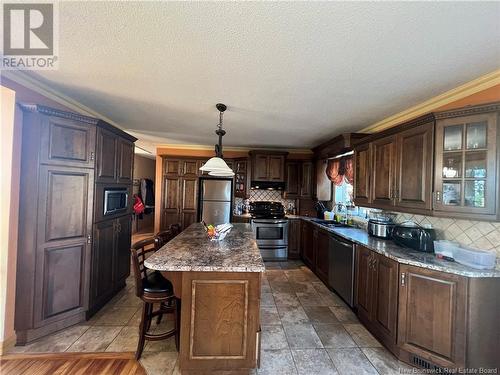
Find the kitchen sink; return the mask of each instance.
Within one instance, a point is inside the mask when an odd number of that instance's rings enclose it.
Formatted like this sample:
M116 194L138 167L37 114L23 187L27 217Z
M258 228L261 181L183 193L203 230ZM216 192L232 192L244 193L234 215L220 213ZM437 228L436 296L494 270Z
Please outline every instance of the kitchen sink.
M310 220L322 226L329 227L329 228L340 227L347 227L348 225L341 223L339 223L333 220L328 220L316 218L314 218Z

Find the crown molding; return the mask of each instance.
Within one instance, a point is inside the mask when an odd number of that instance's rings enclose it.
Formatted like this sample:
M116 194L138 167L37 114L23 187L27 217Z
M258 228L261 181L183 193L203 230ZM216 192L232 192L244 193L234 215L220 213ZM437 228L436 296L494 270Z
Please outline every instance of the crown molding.
M309 149L292 149L288 148L286 149L282 148L262 147L249 147L225 146L222 148L226 151L247 152L252 150L275 151L282 151L291 153L296 154L313 154L313 151ZM213 151L215 146L211 145L203 145L181 144L155 144L157 149L169 149L192 150L208 150Z
M439 95L382 120L362 129L358 132L378 132L433 111L445 105L464 98L494 86L500 84L500 68L494 71Z
M109 118L94 110L52 88L45 84L21 71L15 70L5 70L1 72L1 76L13 81L64 106L80 114L101 119L118 128L125 131L124 127L118 124Z

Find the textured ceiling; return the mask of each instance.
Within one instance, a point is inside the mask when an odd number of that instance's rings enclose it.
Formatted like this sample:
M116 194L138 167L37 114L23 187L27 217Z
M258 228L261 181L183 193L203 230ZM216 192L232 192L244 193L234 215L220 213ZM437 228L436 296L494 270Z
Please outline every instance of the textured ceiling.
M214 131L219 118L214 103L223 102L229 107L225 115L226 146L310 147L344 131L355 131L420 102L498 68L500 64L500 2L411 2L157 2L85 2L60 2L60 21L59 70L31 73L35 78L111 119L149 143L214 144Z

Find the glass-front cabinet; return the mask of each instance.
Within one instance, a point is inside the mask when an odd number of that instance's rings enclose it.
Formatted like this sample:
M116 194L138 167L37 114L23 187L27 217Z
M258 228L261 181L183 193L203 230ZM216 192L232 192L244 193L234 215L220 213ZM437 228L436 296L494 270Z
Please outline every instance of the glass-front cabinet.
M498 206L497 197L498 188L497 173L498 162L497 149L497 112L438 119L436 123L434 198L434 210L439 211L472 214L496 215Z

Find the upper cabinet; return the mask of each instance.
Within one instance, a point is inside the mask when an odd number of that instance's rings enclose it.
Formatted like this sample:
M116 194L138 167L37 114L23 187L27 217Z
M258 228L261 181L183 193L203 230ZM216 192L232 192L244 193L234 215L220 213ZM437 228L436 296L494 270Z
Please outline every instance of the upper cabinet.
M235 194L234 192L235 197L244 198L242 199L249 198L250 194L250 179L249 174L250 166L250 162L248 158L239 158L234 160L234 167L233 171L235 172Z
M429 213L432 207L432 187L433 139L434 123L433 116L426 115L387 132L373 135L368 137L355 147L355 173L354 200L357 205L392 210L407 210L419 213Z
M285 187L284 196L286 199L307 198L311 198L313 193L313 188L314 184L313 179L313 163L309 160L287 160L285 164Z
M437 212L447 213L451 212L465 215L469 217L471 214L482 215L498 215L498 189L497 174L499 161L497 147L498 122L498 113L494 109L498 110L499 106L482 107L482 111L472 109L460 111L453 111L440 114L436 124L436 158L434 180L435 197L434 208Z
M498 179L500 164L498 146L500 102L425 115L383 132L371 135L361 140L355 147L355 173L354 200L357 205L369 207L439 216L448 216L495 220L500 218L500 186Z
M251 176L252 181L285 182L285 160L287 153L285 152L255 151L250 151L252 171Z
M97 154L96 161L96 182L107 183L132 183L133 177L134 143L130 140L122 137L114 132L107 129L99 127L97 131L97 145L96 150Z

